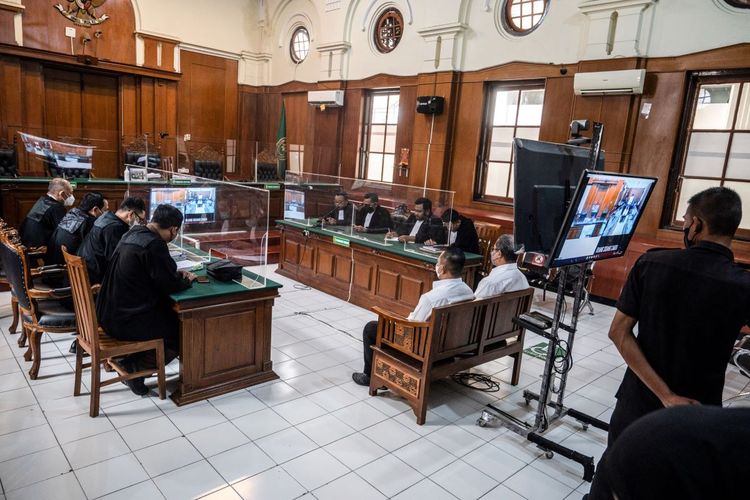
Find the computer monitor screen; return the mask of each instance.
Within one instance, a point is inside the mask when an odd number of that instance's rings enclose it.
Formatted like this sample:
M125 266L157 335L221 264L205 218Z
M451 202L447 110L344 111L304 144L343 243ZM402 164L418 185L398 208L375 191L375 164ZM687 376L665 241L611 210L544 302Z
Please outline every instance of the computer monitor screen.
M616 173L587 171L581 178L552 251L548 267L557 267L622 256L625 252L657 180L650 177L639 177Z
M288 189L285 190L284 207L284 219L290 219L305 220L305 195L304 191L299 191Z
M582 147L518 138L514 138L514 238L517 245L523 245L525 251L549 254L562 224L566 210L582 172L587 168L590 150ZM595 170L603 170L604 156L601 152Z
M161 204L167 204L177 207L183 214L185 224L213 222L215 220L216 202L216 187L186 187L184 188L152 188L150 195L150 213L149 218L150 220L157 206Z

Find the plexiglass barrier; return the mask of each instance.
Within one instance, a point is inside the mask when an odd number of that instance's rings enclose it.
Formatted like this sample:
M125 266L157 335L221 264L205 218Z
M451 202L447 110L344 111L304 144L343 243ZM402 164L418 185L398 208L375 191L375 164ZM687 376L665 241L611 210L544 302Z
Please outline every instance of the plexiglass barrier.
M136 180L130 175L127 196L142 198L147 208L147 217L150 222L157 207L163 204L174 206L182 212L184 220L180 233L170 246L179 269L199 270L212 260L226 259L244 267L252 267L252 272L246 272L239 283L249 288L257 288L266 284L269 228L269 191L223 181L151 168L146 168L146 180Z
M285 180L285 196L283 206L283 219L287 222L306 227L315 227L327 232L384 246L402 245L404 251L437 256L446 247L448 236L447 226L442 219L442 214L453 207L454 192L374 181L306 173L298 174L287 172Z

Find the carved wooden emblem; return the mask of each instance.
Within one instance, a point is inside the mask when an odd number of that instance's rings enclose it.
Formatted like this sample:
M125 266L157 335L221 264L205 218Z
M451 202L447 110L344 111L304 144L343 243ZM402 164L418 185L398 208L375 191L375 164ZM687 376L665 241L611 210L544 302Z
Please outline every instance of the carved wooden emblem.
M414 397L419 397L419 379L392 366L381 359L377 359L375 365L375 374L381 378L394 384Z
M103 13L99 14L96 10L104 4L107 0L66 0L67 7L60 3L54 6L61 14L76 24L83 26L91 26L100 24L109 19L108 15Z
M409 328L405 329L402 325L396 325L394 333L394 344L402 346L406 349L411 350L413 343L413 328Z

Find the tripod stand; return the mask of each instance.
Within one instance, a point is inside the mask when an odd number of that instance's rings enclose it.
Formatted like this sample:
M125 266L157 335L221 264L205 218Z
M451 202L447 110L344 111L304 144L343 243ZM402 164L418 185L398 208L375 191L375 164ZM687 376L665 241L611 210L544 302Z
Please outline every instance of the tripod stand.
M589 425L608 431L608 424L596 418L571 408L564 407L564 395L568 372L572 366L571 352L575 336L578 317L584 297L586 273L588 264L580 264L580 271L574 278L574 299L570 324L565 324L564 320L567 307L565 298L566 282L570 277L570 268L566 267L560 268L558 287L555 309L551 327L545 329L520 317L513 320L528 330L549 340L539 395L525 389L522 396L528 405L533 400L539 401L533 425L525 422L491 404L487 404L476 424L483 427L497 419L502 425L533 442L544 451L547 458L552 458L555 452L581 464L584 469L583 479L591 482L594 472L594 459L541 436L549 427L552 422L568 415L582 423L583 429L587 430ZM559 375L559 386L555 391L554 382L555 374ZM564 344L564 355L558 356L558 348ZM561 332L567 332L567 341L560 340ZM547 407L554 409L552 416L547 415ZM551 393L557 393L555 400Z

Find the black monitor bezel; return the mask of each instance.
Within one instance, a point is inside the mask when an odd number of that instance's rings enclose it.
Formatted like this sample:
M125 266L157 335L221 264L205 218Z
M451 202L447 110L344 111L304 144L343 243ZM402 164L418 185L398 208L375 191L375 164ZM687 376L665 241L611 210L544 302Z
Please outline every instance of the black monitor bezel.
M564 267L613 258L617 258L624 255L635 233L639 222L645 211L646 206L655 189L658 178L651 176L645 176L613 172L586 169L582 174L570 204L569 205L564 218L563 223L558 234L549 257L546 261L546 267L551 268ZM624 177L647 180L652 180L653 182L633 225L633 230L627 237L623 246L622 252L618 255L611 255L599 254L601 257L595 255L578 258L570 262L562 264L557 263L559 256L575 216L576 210L579 205L589 179L590 174L602 175L621 178Z

